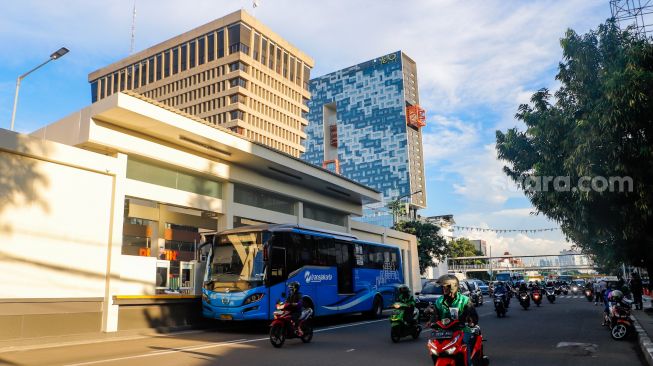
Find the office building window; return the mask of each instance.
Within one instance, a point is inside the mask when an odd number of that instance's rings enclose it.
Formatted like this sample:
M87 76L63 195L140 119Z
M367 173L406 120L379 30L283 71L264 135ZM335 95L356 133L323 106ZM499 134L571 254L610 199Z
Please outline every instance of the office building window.
M290 57L290 63L289 68L290 80L291 82L295 80L294 78L295 76L295 59L294 57Z
M154 72L155 70L154 57L153 57L148 60L148 82L150 83L154 82Z
M100 99L103 99L105 96L106 81L106 77L100 80L100 88L99 92L100 96Z
M92 101L93 103L97 101L98 99L98 82L96 79L91 85L92 97Z
M235 120L244 120L244 114L242 111L238 110L233 110L235 111L230 111L230 118L232 121Z
M304 66L304 71L303 75L304 87L305 90L309 90L310 71L310 69L308 66Z
M208 62L214 61L215 57L215 33L210 33L207 37L207 54L208 52L207 58Z
M239 61L229 64L230 73L231 72L233 72L239 70L246 72L247 72L247 65L244 63L240 61Z
M282 52L281 48L277 47L276 54L276 72L279 74L281 74L282 59Z
M123 70L120 74L120 89L118 90L123 91L125 88L125 71Z
M224 57L224 30L222 29L220 30L219 30L217 34L218 46L218 58Z
M177 74L179 71L179 48L174 48L172 54L172 74Z
M253 54L253 58L257 61L259 60L259 51L260 39L260 35L257 33L255 33L254 36Z
M239 77L230 80L230 87L233 87L231 88L238 86L245 88L246 88L247 84L247 81L244 79Z
M146 85L147 81L147 61L143 61L141 64L141 86L142 86Z
M268 66L270 69L274 69L274 65L275 53L276 48L274 44L270 43L269 60Z
M181 70L182 72L186 70L187 68L187 44L185 44L181 46L181 63L180 61L181 66Z
M169 77L170 75L171 64L170 61L170 51L166 51L164 54L163 68L164 72L164 77Z
M267 39L263 38L262 40L261 59L261 64L266 65L267 65L267 46L268 44Z
M288 78L288 73L289 63L288 54L285 52L284 51L283 58L283 76L284 78Z
M196 66L196 43L197 42L194 41L190 42L189 59L189 68L192 68Z
M203 37L199 39L198 40L198 65L203 65L205 62L205 38Z
M163 59L162 54L158 54L156 57L156 81L161 80L162 74L163 65L162 61Z
M134 82L134 88L139 88L140 84L140 64L135 64L133 68L134 68L134 74L133 78Z

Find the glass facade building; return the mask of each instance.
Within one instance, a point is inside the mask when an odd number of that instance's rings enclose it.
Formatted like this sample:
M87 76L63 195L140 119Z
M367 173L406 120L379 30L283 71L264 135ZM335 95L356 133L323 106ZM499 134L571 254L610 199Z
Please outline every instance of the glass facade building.
M417 210L426 207L426 191L424 173L421 129L424 125L424 112L419 106L419 100L415 62L402 52L399 51L310 80L311 99L308 103L309 111L307 116L309 123L306 129L307 137L305 144L306 152L301 156L304 160L336 172L348 178L381 191L383 195L383 202L366 206L364 216L358 220L389 227L393 224L393 215L387 207L390 202L399 199L405 216L415 216Z

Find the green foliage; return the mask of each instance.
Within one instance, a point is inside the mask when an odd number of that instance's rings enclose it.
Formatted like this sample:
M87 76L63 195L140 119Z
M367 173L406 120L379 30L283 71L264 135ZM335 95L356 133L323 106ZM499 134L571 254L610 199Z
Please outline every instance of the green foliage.
M473 244L469 239L465 238L459 238L452 241L449 245L447 257L451 258L462 257L481 256L484 254L481 252L476 250Z
M447 246L446 241L440 233L440 228L434 224L417 221L403 221L394 225L393 229L417 236L417 245L420 273L423 274L427 268L435 265L434 259L443 260L447 253Z
M530 105L520 105L516 117L526 125L525 132L515 128L496 133L498 156L509 163L504 169L505 173L519 184L538 212L558 222L567 238L607 269L612 269L620 261L647 268L653 274L653 192L651 185L653 178L653 48L651 44L628 31L621 31L611 20L585 35L579 35L569 29L561 42L563 57L556 79L560 82L560 88L553 96L544 88L532 95ZM555 190L553 184L533 189L526 178L568 176L571 184L575 186L581 177L631 177L633 184L630 192L571 189Z

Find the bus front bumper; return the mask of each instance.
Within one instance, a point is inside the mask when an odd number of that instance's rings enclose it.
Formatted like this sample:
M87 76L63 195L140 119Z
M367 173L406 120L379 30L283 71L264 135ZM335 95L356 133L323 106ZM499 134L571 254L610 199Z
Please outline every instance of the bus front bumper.
M215 307L203 302L202 310L204 318L209 318L226 321L237 320L268 320L266 308L263 304L258 304L254 303L238 307Z

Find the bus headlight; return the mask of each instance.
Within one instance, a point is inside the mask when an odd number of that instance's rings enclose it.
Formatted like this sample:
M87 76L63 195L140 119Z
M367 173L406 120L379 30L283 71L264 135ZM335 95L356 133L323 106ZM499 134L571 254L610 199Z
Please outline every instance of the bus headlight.
M258 294L254 294L246 298L243 305L246 305L251 303L256 302L260 300L264 297L264 294L262 293L256 293Z

